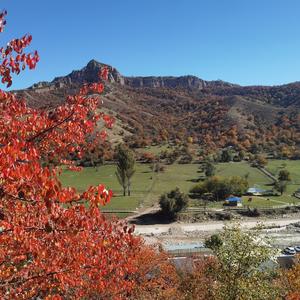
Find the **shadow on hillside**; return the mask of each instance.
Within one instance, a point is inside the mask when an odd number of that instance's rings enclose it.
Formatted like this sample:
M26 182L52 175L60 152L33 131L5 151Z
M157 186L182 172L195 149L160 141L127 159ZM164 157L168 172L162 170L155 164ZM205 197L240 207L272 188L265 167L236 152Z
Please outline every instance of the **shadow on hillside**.
M175 221L174 220L169 218L168 218L159 211L157 212L149 213L141 215L131 220L130 221L131 224L141 225L145 225L164 224L169 224Z

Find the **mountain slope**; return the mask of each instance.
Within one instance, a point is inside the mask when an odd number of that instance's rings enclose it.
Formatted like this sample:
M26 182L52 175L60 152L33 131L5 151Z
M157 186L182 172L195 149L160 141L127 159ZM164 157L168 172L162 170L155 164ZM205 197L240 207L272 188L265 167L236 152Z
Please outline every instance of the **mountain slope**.
M104 108L111 112L118 120L118 130L114 133L122 139L136 146L141 146L152 143L159 143L165 140L179 140L186 141L190 136L203 147L210 150L231 145L237 148L248 149L255 143L268 150L281 150L288 147L290 152L294 152L299 148L300 138L300 83L294 83L275 87L257 86L244 87L221 81L205 81L194 76L166 77L129 77L123 76L113 67L92 60L83 69L71 72L69 75L55 78L52 82L44 82L38 83L27 89L17 92L20 96L25 97L29 104L36 107L45 108L51 107L61 103L66 95L75 93L84 82L97 82L100 69L106 66L109 70L109 79L102 97Z

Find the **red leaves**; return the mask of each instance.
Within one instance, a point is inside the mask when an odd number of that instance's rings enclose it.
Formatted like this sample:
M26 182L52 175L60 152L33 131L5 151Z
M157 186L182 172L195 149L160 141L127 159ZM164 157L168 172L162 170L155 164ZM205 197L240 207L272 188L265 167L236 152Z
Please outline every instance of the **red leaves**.
M58 178L62 165L67 165L69 169L78 170L74 162L69 160L71 155L79 155L94 144L87 138L94 134L96 143L105 138L106 133L97 131L97 123L101 118L108 128L113 125L113 119L102 113L98 113L98 97L87 96L88 93L102 93L104 85L96 83L89 86L85 85L78 95L69 96L64 104L49 112L41 111L26 107L25 101L17 100L14 95L0 90L0 209L1 213L0 222L0 257L0 299L31 299L39 297L45 299L61 299L61 295L68 299L91 298L96 296L102 299L122 299L131 291L133 284L132 276L136 269L135 258L141 241L132 235L133 227L124 229L124 224L116 220L109 221L101 214L99 206L104 205L111 199L112 193L101 184L80 194L73 188L63 188ZM0 66L0 76L3 82L11 84L11 72L18 73L21 67L34 68L39 59L37 54L24 54L23 49L31 43L31 36L26 36L21 39L12 40L1 52L3 60ZM0 26L4 24L4 14L0 15ZM103 76L107 78L107 71L103 70Z
M32 55L31 53L27 54L23 53L24 49L29 46L32 40L32 35L25 35L19 39L14 39L9 42L6 47L3 47L0 49L2 61L0 64L0 76L2 77L1 82L7 84L7 87L10 87L12 83L12 78L11 73L19 74L21 70L24 70L28 66L30 70L35 68L37 63L39 60L39 56L36 50ZM0 32L2 32L6 23L5 19L6 11L5 11L0 14Z
M107 128L112 128L112 127L114 123L114 119L111 117L107 115L103 115L102 119L103 119Z
M104 89L104 85L101 83L93 83L91 84L86 84L81 88L79 93L81 96L85 96L86 95L90 92L101 94L102 93Z
M108 77L109 71L107 67L103 67L100 72L99 75L99 77L105 80L108 80Z

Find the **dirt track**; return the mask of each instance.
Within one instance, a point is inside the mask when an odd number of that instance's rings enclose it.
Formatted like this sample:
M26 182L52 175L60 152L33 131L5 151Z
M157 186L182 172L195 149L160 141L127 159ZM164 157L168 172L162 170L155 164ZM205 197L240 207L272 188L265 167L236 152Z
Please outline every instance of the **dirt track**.
M166 224L144 225L137 225L136 228L135 233L144 237L147 243L151 244L160 243L164 245L177 245L191 243L204 242L205 238L209 237L209 236L222 230L226 224L234 224L234 222L223 222L219 221L217 222L195 223L178 223ZM300 224L300 218L273 219L240 221L239 223L243 229L252 229L259 224L263 224L265 228L262 231L262 236L266 235L272 238L272 244L277 247L282 248L290 246L300 245L300 228L292 225L296 223Z
M190 232L195 231L202 232L208 232L212 233L221 230L227 224L231 224L234 222L230 222L218 222L196 223L178 223L166 224L144 225L136 225L136 231L135 229L136 234L146 235L149 234L154 234L154 235L158 234L167 233L174 228L178 229L179 228L184 232ZM274 219L262 221L241 221L240 224L242 228L249 229L254 227L259 224L263 223L265 227L278 226L283 227L293 223L300 222L300 218L296 218L292 219Z

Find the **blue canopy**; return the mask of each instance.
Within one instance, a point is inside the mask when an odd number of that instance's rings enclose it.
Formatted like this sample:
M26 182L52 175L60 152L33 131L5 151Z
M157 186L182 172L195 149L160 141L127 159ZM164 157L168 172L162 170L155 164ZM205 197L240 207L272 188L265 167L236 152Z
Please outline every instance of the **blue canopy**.
M241 198L240 197L236 197L233 196L228 198L227 197L226 201L231 202L241 202Z

